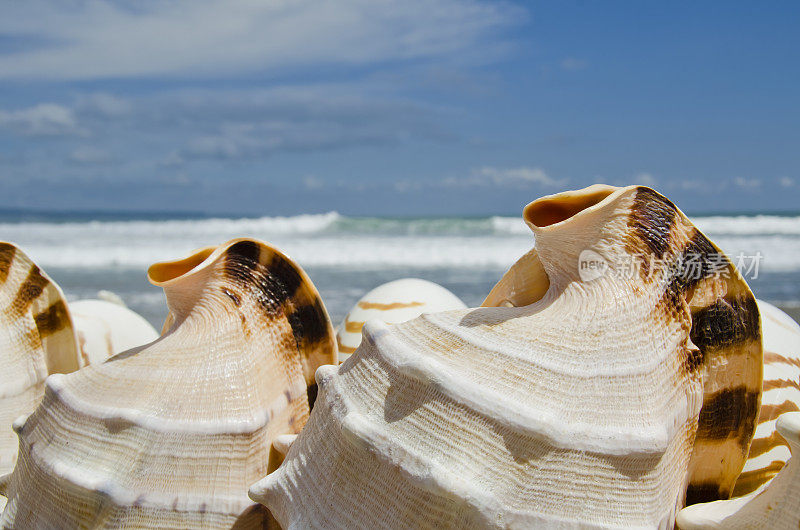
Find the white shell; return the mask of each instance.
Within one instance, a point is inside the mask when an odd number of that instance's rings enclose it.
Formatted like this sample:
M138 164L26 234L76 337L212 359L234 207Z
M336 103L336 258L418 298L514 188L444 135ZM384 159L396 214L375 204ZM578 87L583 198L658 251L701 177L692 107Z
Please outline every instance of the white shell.
M269 446L277 435L300 432L317 389L307 385L318 365L336 361L334 332L316 289L302 270L278 250L255 240L242 239L202 250L183 260L157 264L150 268L150 281L164 288L171 317L169 329L153 343L124 352L103 363L91 365L72 374L49 376L43 401L31 416L15 422L21 452L8 486L8 503L0 519L0 528L70 528L169 527L260 528L269 519L266 511L246 497L249 484L269 470Z
M694 505L684 509L678 514L677 521L678 527L683 530L728 530L751 529L794 530L800 527L800 412L790 412L782 415L776 420L777 430L791 445L794 455L770 482L754 492L738 498Z
M756 416L761 379L761 349L756 301L726 258L727 281L703 273L695 282L676 270L680 255L697 247L703 264L715 248L665 199L648 188L595 187L537 200L526 208L526 218L536 234L538 257L549 282L541 298L524 307L492 307L427 314L391 327L373 319L364 326L364 339L356 354L339 366L322 366L317 372L320 394L309 422L290 447L283 465L250 488L250 497L266 505L284 529L317 528L512 528L615 527L672 528L689 484L702 494L725 495L738 475ZM633 250L654 248L669 266L659 281L646 274L625 276L621 267ZM721 418L730 430L717 427L709 410L718 410L719 394L730 389L743 389L748 412ZM579 276L578 255L588 247L606 258L610 273L586 282ZM711 452L715 458L696 464L693 458Z
M101 362L115 354L154 341L158 336L157 331L141 316L124 306L103 300L88 299L71 302L69 306L77 334L82 363L84 365Z
M800 411L800 326L788 315L776 307L758 299L758 306L761 314L764 354L764 377L761 410L753 441L750 447L748 458L732 494L736 497L751 493L770 480L778 473L791 455L788 442L782 438L776 430L776 420L782 414L789 412Z
M425 313L467 308L465 304L447 289L435 283L426 280L414 278L405 278L383 284L371 290L358 301L348 313L337 329L337 338L340 363L347 359L357 348L362 338L361 329L366 321L374 318L386 323L397 323L404 322Z

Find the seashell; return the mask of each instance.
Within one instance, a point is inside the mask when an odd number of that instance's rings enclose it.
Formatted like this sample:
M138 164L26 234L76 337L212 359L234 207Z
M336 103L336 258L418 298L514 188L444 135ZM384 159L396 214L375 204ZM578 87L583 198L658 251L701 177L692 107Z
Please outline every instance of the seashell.
M103 300L88 299L71 302L69 306L76 330L82 365L102 362L117 353L154 341L158 336L157 331L142 317L123 305Z
M315 410L278 469L251 487L250 497L266 505L283 528L624 527L673 528L676 513L686 501L727 498L743 465L757 417L761 387L762 354L758 310L750 290L727 258L669 201L649 188L597 186L535 200L523 213L537 240L536 266L548 283L540 298L523 307L488 307L429 314L390 327L374 320L364 325L364 339L356 354L339 366L322 366L317 373L320 392ZM584 280L579 257L588 249L605 261L604 272ZM700 266L695 277L682 264L691 256ZM518 275L505 283L518 285L523 275ZM632 271L629 266L638 255L643 258Z
M79 369L79 358L76 348L73 326L63 293L57 285L21 250L11 243L0 242L0 364L3 368L0 372L0 477L13 470L18 448L18 441L11 427L17 416L30 414L39 403L44 392L44 381L49 373L66 373ZM0 478L0 495L5 492ZM5 499L0 496L0 504L5 504Z
M776 307L764 301L756 300L762 319L762 328L764 356L763 392L758 420L748 457L736 482L732 494L737 497L751 493L770 480L778 473L791 455L788 444L775 429L777 417L785 412L800 411L800 326L788 315ZM484 302L483 306L503 306L512 307L526 305L539 298L548 285L535 250L522 257L493 289Z
M738 497L755 491L762 485L768 482L780 471L791 455L788 442L776 431L776 421L781 414L800 410L800 326L790 316L767 302L756 300L762 317L762 327L764 354L764 375L762 400L758 422L745 466L734 487L733 496Z
M340 363L347 359L356 349L362 340L361 330L366 321L374 318L386 323L398 323L412 319L423 313L439 312L451 309L463 309L467 306L457 297L447 289L435 283L426 280L414 278L405 278L383 284L373 289L363 296L348 313L337 329L337 341Z
M319 364L335 362L334 332L316 289L303 271L280 251L255 240L235 239L215 249L208 248L185 259L152 265L148 279L164 289L173 325L155 342L117 355L103 364L91 365L75 373L48 377L43 402L30 417L14 424L20 438L20 455L8 487L8 504L0 519L0 527L48 528L53 527L213 527L260 528L269 518L265 510L248 499L247 486L267 472L270 442L278 435L299 432L306 421L316 392L312 376Z
M678 527L684 530L719 529L731 530L748 529L794 530L800 527L800 456L800 417L800 412L788 412L777 418L776 427L781 436L790 443L794 455L769 483L748 495L731 499L693 505L680 511L677 518Z

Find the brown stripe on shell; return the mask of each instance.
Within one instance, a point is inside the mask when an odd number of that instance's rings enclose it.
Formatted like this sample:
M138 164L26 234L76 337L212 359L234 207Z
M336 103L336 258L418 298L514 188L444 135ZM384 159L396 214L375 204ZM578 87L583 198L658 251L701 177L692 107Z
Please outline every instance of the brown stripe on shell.
M773 431L767 438L755 438L751 445L748 458L754 458L763 454L781 445L789 447L788 443L777 431Z
M34 318L40 337L45 337L63 329L69 325L69 317L66 306L63 301L59 300L42 312L34 316Z
M774 380L765 380L763 383L763 390L764 392L775 389L782 388L788 388L792 387L800 391L800 383L797 381L785 379L776 379Z
M716 482L701 482L699 483L690 483L686 492L686 504L687 506L699 503L710 502L722 499L728 499L729 493Z
M269 263L262 263L261 249L255 241L241 241L231 246L226 252L224 268L225 275L239 285L245 291L236 293L228 289L225 293L237 306L241 304L241 298L251 295L266 314L272 317L282 312L285 303L294 296L303 281L301 276L294 266L281 256L274 254Z
M0 243L0 283L6 282L6 280L16 253L16 247L8 243Z
M404 308L417 307L425 304L422 302L410 302L406 303L402 302L398 302L386 304L373 302L361 301L357 305L361 308L367 310L374 309L382 311Z
M298 307L294 307L287 315L289 321L296 340L299 346L305 344L312 344L327 340L329 332L327 315L323 306L319 298L315 298L311 304L305 304Z
M764 352L764 364L785 364L793 366L800 368L800 359L794 358L788 358L779 354L771 352Z
M366 322L360 321L349 321L345 319L344 327L346 332L357 333L361 331L365 323Z
M29 272L25 280L20 286L16 294L12 307L21 313L26 311L31 305L35 299L39 297L50 282L41 272L39 268L35 265L31 265Z
M759 423L762 423L776 419L779 416L787 412L792 412L800 410L797 404L789 400L785 400L782 404L762 404L759 417Z
M230 278L236 280L241 283L246 284L252 280L252 270L259 264L260 250L258 244L252 241L240 241L227 249L224 267L225 274Z
M750 391L743 385L734 388L725 388L705 398L698 422L697 439L706 440L719 440L733 437L748 441L752 437L755 425L746 420L757 415L760 393Z
M645 254L652 255L658 259L662 259L666 256L672 245L672 230L677 218L678 212L674 204L665 197L651 189L646 187L637 187L628 219L628 227L631 231L629 238L628 247L633 255ZM643 260L640 270L642 277L646 279L650 277L650 264L647 260Z
M346 346L341 342L341 338L337 336L337 344L339 352L347 354L351 354L356 351L357 348Z
M783 467L785 463L781 461L773 461L769 466L741 473L737 480L734 492L735 497L741 496L756 490L760 486L774 477Z
M760 337L760 317L754 297L748 293L746 295L729 298L719 298L711 305L695 311L692 316L692 329L690 335L693 343L703 350L715 350L727 348L750 341L757 341Z

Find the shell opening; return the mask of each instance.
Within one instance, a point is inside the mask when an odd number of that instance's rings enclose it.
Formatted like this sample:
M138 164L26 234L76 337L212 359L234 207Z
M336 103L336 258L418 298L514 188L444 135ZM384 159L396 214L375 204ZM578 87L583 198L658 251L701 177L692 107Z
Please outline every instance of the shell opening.
M525 208L524 215L526 222L535 227L546 227L564 221L601 202L617 189L610 186L593 186L584 190L559 194L542 198L531 203Z
M212 246L200 249L188 257L178 261L162 262L154 264L148 269L148 278L152 284L159 285L184 275L205 261L217 248Z

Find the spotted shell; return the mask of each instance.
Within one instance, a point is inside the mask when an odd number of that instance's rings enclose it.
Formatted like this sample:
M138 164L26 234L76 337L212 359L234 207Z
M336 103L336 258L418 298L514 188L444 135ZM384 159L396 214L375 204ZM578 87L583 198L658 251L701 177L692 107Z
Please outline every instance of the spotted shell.
M302 270L284 254L262 242L239 238L216 248L207 248L183 260L156 264L149 269L149 281L164 288L171 317L169 329L155 341L69 375L48 377L43 402L30 417L14 424L20 440L20 455L8 487L8 504L0 519L0 527L50 528L187 527L262 528L270 516L247 497L247 486L269 470L269 445L277 435L299 432L305 423L316 391L312 374L320 364L335 362L334 332L315 287Z
M266 505L283 528L643 527L672 529L677 512L688 501L727 498L743 465L758 415L762 380L762 351L758 309L751 292L729 260L667 199L648 188L596 186L531 202L523 215L535 233L537 248L504 284L519 286L527 273L542 275L529 283L543 286L519 308L514 295L502 306L432 313L390 327L373 320L364 325L364 339L356 353L338 367L324 366L316 372L321 394L308 424L292 444L281 467L251 487L250 497ZM586 249L605 260L604 272L588 279L582 275L581 256ZM700 265L697 274L689 274L681 264L691 255Z
M13 470L18 448L18 441L11 427L17 416L30 414L39 403L44 392L44 381L49 373L66 373L79 369L79 358L76 348L73 324L61 289L21 250L11 243L0 242L0 367L0 473L0 477ZM0 504L5 504L4 498L0 496ZM0 484L0 495L4 489Z
M405 278L383 284L371 290L360 299L348 313L337 329L337 342L339 354L339 362L344 362L356 349L360 343L362 327L366 321L374 318L387 323L397 323L406 321L416 317L423 313L439 312L451 309L463 309L467 306L457 297L444 287L426 280L414 278Z

